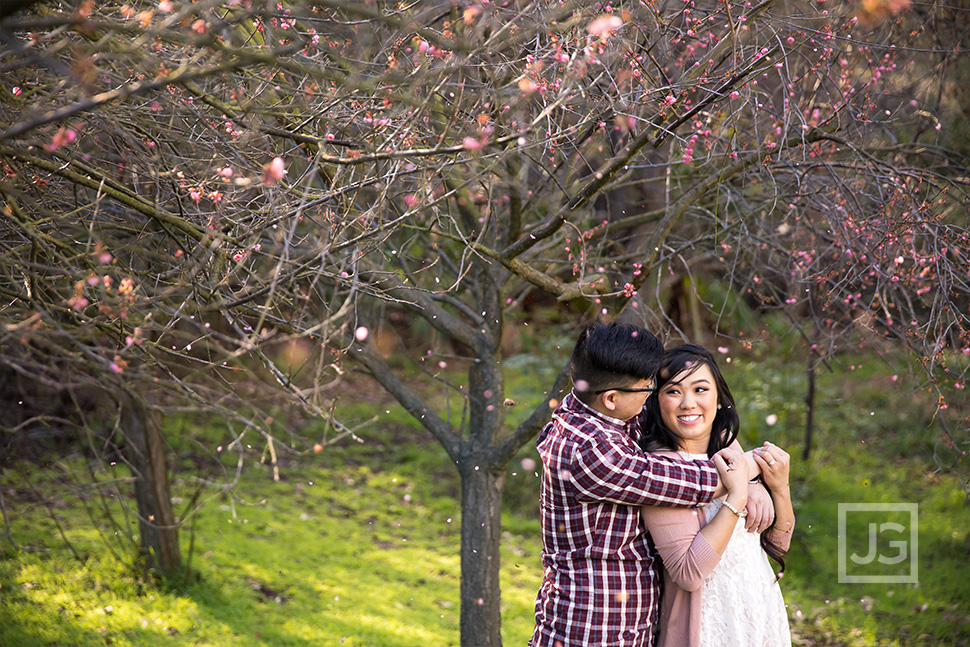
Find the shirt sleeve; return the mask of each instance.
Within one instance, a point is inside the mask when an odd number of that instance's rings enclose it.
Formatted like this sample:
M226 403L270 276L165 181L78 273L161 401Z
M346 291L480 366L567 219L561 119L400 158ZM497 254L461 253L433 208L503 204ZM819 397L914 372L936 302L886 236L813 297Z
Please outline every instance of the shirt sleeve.
M577 447L573 459L573 482L578 491L578 499L583 502L604 501L620 504L640 506L644 505L686 507L710 502L718 482L717 472L711 461L685 461L641 452L632 442L623 443L597 437L586 441Z
M701 512L697 510L681 508L664 508L652 506L646 506L641 509L642 518L667 571L673 580L680 588L690 591L697 591L720 560L720 556L700 531L701 526L698 516Z

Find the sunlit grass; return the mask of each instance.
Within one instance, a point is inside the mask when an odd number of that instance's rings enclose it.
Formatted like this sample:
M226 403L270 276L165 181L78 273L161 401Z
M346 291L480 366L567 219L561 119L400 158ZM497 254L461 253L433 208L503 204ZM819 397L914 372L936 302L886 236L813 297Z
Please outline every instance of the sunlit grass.
M933 423L933 401L905 386L888 358L865 356L833 362L831 370L818 368L814 437L808 462L803 460L806 380L804 365L778 365L769 361L732 363L725 371L737 399L744 429L743 440L749 446L766 439L787 448L792 457L793 494L798 522L782 585L795 631L813 644L865 646L958 645L970 643L970 587L967 582L970 553L970 516L965 492L955 474L940 471L932 459L941 431ZM918 503L918 584L848 583L838 582L839 503ZM855 574L882 574L875 565ZM877 518L879 522L902 518L898 515ZM765 421L774 413L774 425Z
M460 514L454 499L435 498L420 475L405 467L377 474L366 468L318 468L310 466L287 470L284 482L275 483L258 471L239 488L238 496L256 505L213 503L201 511L196 519L193 564L202 579L178 591L142 586L111 558L92 549L85 518L66 510L63 522L87 559L83 565L71 559L52 537L49 553L5 553L0 572L4 605L0 606L3 647L64 644L150 645L163 636L170 645L304 645L308 644L409 645L456 645L458 633L459 543ZM538 526L527 536L507 535L502 577L505 633L510 644L523 644L531 632L532 603L538 580ZM13 523L15 541L23 523Z

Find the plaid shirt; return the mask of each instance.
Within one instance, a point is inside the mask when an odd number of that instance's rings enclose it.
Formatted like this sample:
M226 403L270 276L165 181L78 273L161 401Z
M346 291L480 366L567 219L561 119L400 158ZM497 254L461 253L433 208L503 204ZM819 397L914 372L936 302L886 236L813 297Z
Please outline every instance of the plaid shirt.
M652 544L640 518L639 505L694 506L710 502L719 479L710 461L687 462L643 453L637 444L640 434L638 419L622 421L594 411L571 393L566 396L540 434L537 444L543 463L540 501L543 544L542 557L544 575L535 606L536 624L530 647L650 647L657 618L660 586Z

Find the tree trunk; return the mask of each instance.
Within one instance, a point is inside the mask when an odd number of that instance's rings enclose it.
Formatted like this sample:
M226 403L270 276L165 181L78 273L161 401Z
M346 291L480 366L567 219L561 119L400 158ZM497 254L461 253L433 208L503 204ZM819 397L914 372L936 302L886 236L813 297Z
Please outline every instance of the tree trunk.
M156 421L142 401L136 398L126 398L122 406L122 431L125 437L126 455L135 480L135 493L138 511L141 549L146 572L154 572L164 577L170 577L182 573L182 562L178 539L178 531L170 497L168 468L161 434Z
M483 464L476 464L473 458L462 459L459 469L462 481L462 497L460 621L460 644L464 647L497 647L501 645L500 587L499 580L501 529L501 499L506 467L497 468Z
M810 351L807 368L807 376L808 388L805 400L806 404L806 422L802 460L807 461L810 456L814 423L815 392L816 388L815 361L814 352Z

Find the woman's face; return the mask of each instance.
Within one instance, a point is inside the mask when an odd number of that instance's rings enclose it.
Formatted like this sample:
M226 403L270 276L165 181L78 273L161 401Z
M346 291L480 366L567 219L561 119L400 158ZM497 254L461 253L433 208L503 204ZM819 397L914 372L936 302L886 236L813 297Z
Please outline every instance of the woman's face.
M664 385L658 392L658 402L663 422L679 439L680 449L692 453L704 453L707 449L714 420L717 413L718 395L713 375L708 365L704 364L696 370L684 370Z

